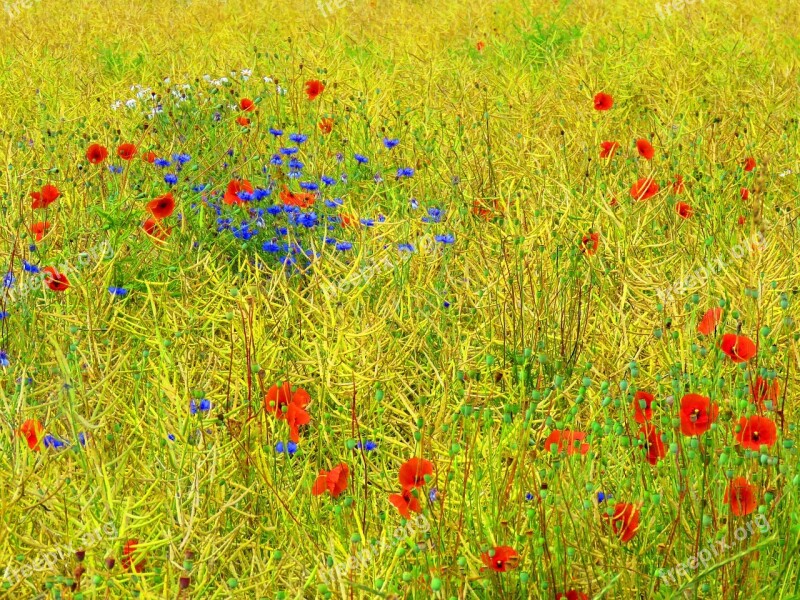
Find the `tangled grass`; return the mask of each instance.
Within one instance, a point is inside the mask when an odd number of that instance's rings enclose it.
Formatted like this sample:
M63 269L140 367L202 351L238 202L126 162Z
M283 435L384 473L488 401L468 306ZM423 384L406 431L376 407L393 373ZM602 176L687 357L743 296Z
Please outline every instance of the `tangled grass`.
M0 31L0 144L3 154L1 252L9 271L3 305L0 466L0 560L7 597L88 598L534 597L655 598L800 598L798 571L797 353L798 65L800 15L791 2L704 0L661 17L654 6L637 1L349 2L323 16L317 5L206 0L86 3L44 0L6 5L8 25ZM310 227L293 220L310 211L260 216L243 230L250 208L220 202L230 179L247 178L276 204L282 187L297 186L290 169L269 163L292 131L309 136L298 145L304 179L330 175L337 183L319 190ZM265 394L285 380L310 392L309 418L291 455L288 425L265 408ZM398 469L412 456L431 460L435 470L419 491L421 515L406 522L387 498L399 492ZM682 435L680 398L691 391L719 403L719 418L702 437ZM650 465L632 404L636 390L649 390L665 456ZM777 442L751 452L736 441L738 419L763 414L777 425ZM725 492L734 477L745 477L757 488L756 510L747 517L733 514ZM148 201L173 192L177 210L153 236L142 231ZM31 209L31 194L50 182L62 195L44 213L50 226L40 242L29 231L43 213ZM350 480L342 496L311 495L318 473L348 464ZM719 349L722 334L747 335L759 347L756 357L737 365ZM584 431L588 452L563 455L545 442L554 430ZM56 266L69 277L69 289L55 293L23 265ZM615 503L630 503L641 517L632 540L614 529ZM123 141L173 161L169 167L116 158ZM759 375L780 392L760 409L749 390ZM659 182L660 192L644 202L631 198L630 187L641 178ZM38 420L51 441L32 450L21 427ZM519 554L502 573L486 567L502 545ZM723 308L715 333L698 336L698 323L714 306ZM102 165L90 165L85 154L93 142L112 153ZM731 548L693 566L687 562L727 539ZM312 101L303 90L308 80L321 80L326 89ZM611 111L593 109L597 92L614 95ZM650 139L656 156L643 161L634 141ZM602 141L620 142L613 158L598 158ZM685 220L675 210L679 200L693 209ZM240 98L254 99L256 111L241 111ZM281 252L264 251L273 237Z

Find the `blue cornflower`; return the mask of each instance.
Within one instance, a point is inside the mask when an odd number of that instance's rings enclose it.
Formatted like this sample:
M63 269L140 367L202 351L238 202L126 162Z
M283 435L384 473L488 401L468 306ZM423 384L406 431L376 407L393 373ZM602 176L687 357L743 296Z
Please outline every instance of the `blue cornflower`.
M255 200L259 201L264 199L268 197L271 193L271 189L256 188L253 194Z
M34 273L39 273L40 271L39 267L28 262L24 260L23 261L23 270L27 272Z
M313 182L300 182L300 187L304 190L308 192L314 192L319 190L319 187L317 183Z
M347 183L348 181L348 177L346 173L342 173L340 177L340 181L344 183Z
M606 496L604 492L601 491L597 493L597 497L598 503L602 503L606 498Z
M288 177L292 179L299 179L302 175L302 171L290 170L288 174Z
M419 204L416 198L412 198L409 200L409 204L412 210L414 210L418 209L419 205Z
M368 440L362 444L362 442L358 442L356 446L357 449L363 449L367 451L374 451L377 447L377 442Z
M280 166L283 164L283 160L281 156L278 154L274 154L269 163L275 166Z
M402 252L414 252L414 247L412 244L408 243L399 243L398 246L398 250Z
M43 441L45 447L48 448L53 447L51 448L57 449L65 447L67 445L66 442L60 440L49 434L44 436Z
M346 251L351 249L353 245L351 242L345 241L340 241L342 242L338 242L335 246L336 250L341 251Z
M191 159L191 157L189 154L181 153L179 154L173 154L172 159L173 157L173 160L180 164L184 164L188 163Z
M527 492L525 496L525 499L530 502L531 501L532 501L534 497L532 493L531 492Z
M29 250L30 252L34 252L38 249L37 248L35 244L30 244L29 246Z
M199 406L199 410L205 412L206 412L210 411L212 407L212 403L209 400L204 398L200 400Z
M360 219L360 223L366 227L372 227L375 225L375 221L372 219L366 218L362 218L364 219Z
M123 167L119 166L112 165L108 165L108 169L111 173L116 174L120 174L124 171Z
M197 193L203 192L206 188L208 184L199 184L192 187L193 191Z
M368 157L356 153L354 156L355 160L360 164L367 164L369 161Z
M125 297L128 293L128 290L124 288L112 286L108 288L109 293L115 296Z
M399 139L391 139L384 137L383 142L383 143L386 148L391 150L399 144Z
M2 320L8 317L9 315L10 314L6 311L0 311L0 320Z
M281 148L280 148L279 152L284 155L289 156L296 154L298 152L298 148L294 147L283 147Z
M309 213L304 213L297 216L296 220L298 224L303 226L307 228L312 228L317 225L318 217L315 213L311 212Z
M167 436L169 440L174 442L176 438L174 434L170 433L169 432L168 436Z
M332 209L343 205L343 201L339 198L335 198L330 200L325 200L325 206Z
M308 136L303 134L298 133L294 133L289 136L290 141L300 144L304 143L308 138Z
M219 121L220 121L222 117L220 112L219 111L215 111L212 116L213 120L218 122ZM173 438L174 440L174 435Z
M438 235L434 236L436 241L444 244L452 244L455 242L455 238L453 234L449 234Z
M324 239L324 243L330 245L336 244L337 240L335 238L325 237Z
M428 208L428 216L423 217L421 221L428 223L440 223L442 218L442 213L441 209L434 207Z
M276 450L278 453L282 453L286 452L290 455L294 455L297 451L298 447L296 443L291 441L286 444L282 442L278 442L276 445Z
M254 198L254 194L250 192L244 191L239 191L236 195L240 200L248 202L253 200Z
M380 173L375 173L374 177L373 178L376 184L377 183L381 183L384 181Z
M270 205L266 210L268 214L273 215L271 216L276 216L282 213L283 211L281 206L279 205Z
M269 128L269 133L276 137L279 137L283 135L283 131L279 129L273 128Z
M3 286L7 288L11 288L15 282L15 278L12 272L8 271L5 275L3 279Z
M433 503L437 500L438 494L438 490L436 487L432 487L429 491L428 498L429 496L429 501Z
M295 170L302 170L304 167L304 163L295 158L291 158L288 164L289 168Z
M85 432L79 432L78 435L78 439L81 446L86 446L87 440L87 438Z
M6 351L4 350L0 350L0 367L6 367L10 366L10 362Z
M449 301L444 301L443 303L443 307L445 308L449 308L451 305Z
M190 402L190 412L192 415L196 415L198 411L198 409L196 401L193 398Z
M344 161L344 155L340 152L339 151L336 155L336 161L340 163Z
M230 228L232 222L232 218L217 218L217 224L218 226L217 231L220 232Z
M250 229L250 223L245 222L239 227L231 227L231 231L234 237L241 240L246 241L251 239L259 233L259 229Z
M166 183L170 185L174 185L177 183L178 179L176 175L174 174L166 174L164 177L165 184Z
M278 236L284 237L288 235L288 229L284 227L277 227L276 226L275 231Z
M273 253L277 253L282 249L279 245L273 241L268 241L263 244L262 249L267 252Z
M234 151L233 148L229 148L226 152L228 155L232 157L234 155Z
M400 179L401 178L411 178L414 174L414 169L409 167L402 167L397 169L396 178Z
M153 164L158 167L164 168L167 167L171 165L171 161L168 160L163 158L156 158Z

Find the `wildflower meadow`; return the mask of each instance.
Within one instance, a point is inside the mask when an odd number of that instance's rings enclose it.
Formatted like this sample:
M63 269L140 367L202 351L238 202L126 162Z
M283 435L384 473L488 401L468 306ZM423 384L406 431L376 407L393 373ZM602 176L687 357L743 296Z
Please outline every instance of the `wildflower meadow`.
M800 5L794 0L436 0L160 0L9 0L0 7L0 266L0 597L49 599L517 599L800 599L800 296Z

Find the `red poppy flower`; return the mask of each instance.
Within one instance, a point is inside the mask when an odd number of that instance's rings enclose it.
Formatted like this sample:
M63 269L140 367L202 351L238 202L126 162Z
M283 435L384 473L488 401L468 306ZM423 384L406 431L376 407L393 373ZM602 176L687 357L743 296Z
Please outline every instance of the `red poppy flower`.
M472 214L483 219L488 220L493 216L501 212L500 205L498 199L490 200L484 200L482 201L477 199L473 201L471 210ZM490 204L493 208L486 205Z
M682 194L685 189L684 179L682 175L675 175L672 185L672 190L674 194Z
M697 330L699 334L706 336L711 335L714 331L719 323L721 318L722 312L722 308L712 308L705 313L698 325Z
M749 199L749 190L746 188L741 188L740 193L741 198L744 202L745 201Z
M518 563L518 553L512 548L508 546L498 546L493 548L492 556L489 551L481 554L481 559L488 568L496 572L505 572L516 567Z
M425 486L425 475L432 476L434 469L433 463L427 460L414 457L405 462L399 469L399 481L404 489L417 488Z
M257 109L254 101L248 98L242 98L239 102L239 108L243 111L249 112L253 112Z
M652 418L652 410L651 405L654 399L653 394L643 390L636 391L632 405L634 409L634 417L636 422L641 424L651 420Z
M616 503L614 513L610 518L607 514L603 516L611 519L614 532L620 538L623 543L630 541L635 535L638 529L640 521L640 512L635 505L628 503Z
M659 433L653 425L646 424L641 427L640 431L645 437L644 447L647 452L647 460L652 465L656 465L660 460L666 456L666 447Z
M253 193L254 189L251 183L247 180L234 180L229 181L223 200L224 203L229 205L236 204L242 204L245 202L237 195L241 192Z
M129 539L123 547L123 557L121 562L124 570L130 570L132 565L132 558L136 550L139 543L138 539ZM141 560L134 565L134 569L138 574L145 570L145 560Z
M60 192L57 187L49 184L43 186L39 192L31 192L30 196L34 199L31 205L32 209L45 208L54 202L60 196Z
M477 51L481 52L482 51L483 51L486 46L485 42L481 40L477 42L476 47Z
M766 379L759 375L754 386L751 384L750 389L754 404L764 410L766 401L771 401L774 408L777 404L780 394L780 386L777 379L773 379L771 383Z
M147 209L155 218L162 219L168 217L173 213L175 206L175 201L171 192L156 198L147 204Z
M589 255L593 255L596 253L599 246L599 233L595 232L584 236L581 243L581 250L585 253Z
M710 429L712 423L717 419L718 413L718 405L711 402L709 398L698 394L691 393L683 396L681 400L680 412L681 430L684 435L690 436L701 435Z
M333 123L334 123L332 118L325 117L321 119L318 125L321 133L326 135L331 133L333 128Z
M393 494L389 495L389 502L397 508L402 517L406 519L410 519L410 512L421 513L422 509L419 501L411 489L403 489L401 494Z
M760 450L760 445L773 446L777 440L777 429L775 423L767 417L754 415L748 418L742 417L739 419L738 426L739 431L735 433L736 441L745 448L756 451Z
M755 343L746 336L731 334L724 334L720 346L721 350L730 357L732 361L738 363L745 362L756 356L757 350Z
M333 498L336 498L348 488L349 467L344 463L342 463L328 471L321 470L312 488L312 495L316 496L328 491Z
M286 185L284 187L280 194L280 198L286 206L287 205L296 206L300 208L307 208L313 205L316 199L315 193L293 192L290 191Z
M753 171L756 165L756 161L754 157L749 157L745 159L744 166L744 170L747 172Z
M612 208L616 208L619 204L619 202L617 198L613 196L609 202L609 204Z
M309 101L312 101L324 91L325 85L321 81L317 80L310 80L305 83L305 91Z
M244 116L239 116L236 120L237 124L243 127L246 127L250 125L250 119Z
M675 206L676 211L680 217L686 219L690 218L693 214L693 208L688 204L684 202L678 202Z
M31 232L37 242L43 238L47 231L51 226L51 225L48 221L34 223L31 227Z
M117 155L122 159L128 161L134 158L137 152L137 149L135 145L131 143L123 143L118 147L117 151Z
M87 160L92 164L100 164L107 158L108 154L107 150L104 146L95 143L89 146L86 155Z
M739 216L737 221L740 226L741 226L745 224L746 220L744 216Z
M545 441L544 445L545 451L550 452L553 444L557 444L557 453L565 452L569 455L573 455L577 452L584 456L589 450L589 444L583 442L587 434L584 432L565 430L554 430L549 435Z
M650 142L644 138L636 139L636 145L639 155L647 160L651 160L654 156L654 149Z
M53 266L49 266L42 269L46 273L45 280L50 290L58 292L64 291L70 286L68 279L65 274L59 273Z
M563 593L558 593L556 596L556 600L589 600L589 597L584 593L574 590L570 590Z
M154 163L157 158L157 154L153 151L152 150L142 155L142 159L147 162L151 164Z
M358 227L359 223L358 219L356 217L346 214L339 214L338 216L342 227Z
M142 227L146 234L155 240L161 242L165 241L167 237L171 234L171 228L165 228L158 219L151 217L143 222Z
M309 424L311 419L309 414L304 407L306 405L299 402L292 402L287 406L286 419L290 429L290 440L295 443L299 443L299 427Z
M757 506L757 501L754 487L743 477L736 477L730 481L726 490L724 498L724 502L729 505L733 514L737 516L746 516L753 512Z
M651 178L640 178L632 187L630 193L631 197L636 200L641 201L647 200L657 194L660 188L656 182Z
M594 95L594 109L601 111L605 111L611 109L613 105L613 97L609 94L601 92Z
M274 414L277 418L281 419L285 418L285 413L282 407L288 407L291 403L301 408L305 408L310 402L311 398L307 391L303 387L298 387L293 393L290 382L284 381L281 386L274 385L269 388L265 397L265 410Z
M600 158L612 158L620 145L618 142L612 141L605 141L601 143Z
M28 419L22 423L18 431L18 435L25 438L28 446L31 450L39 452L41 448L40 444L42 439L44 436L44 429L42 425L38 420Z

